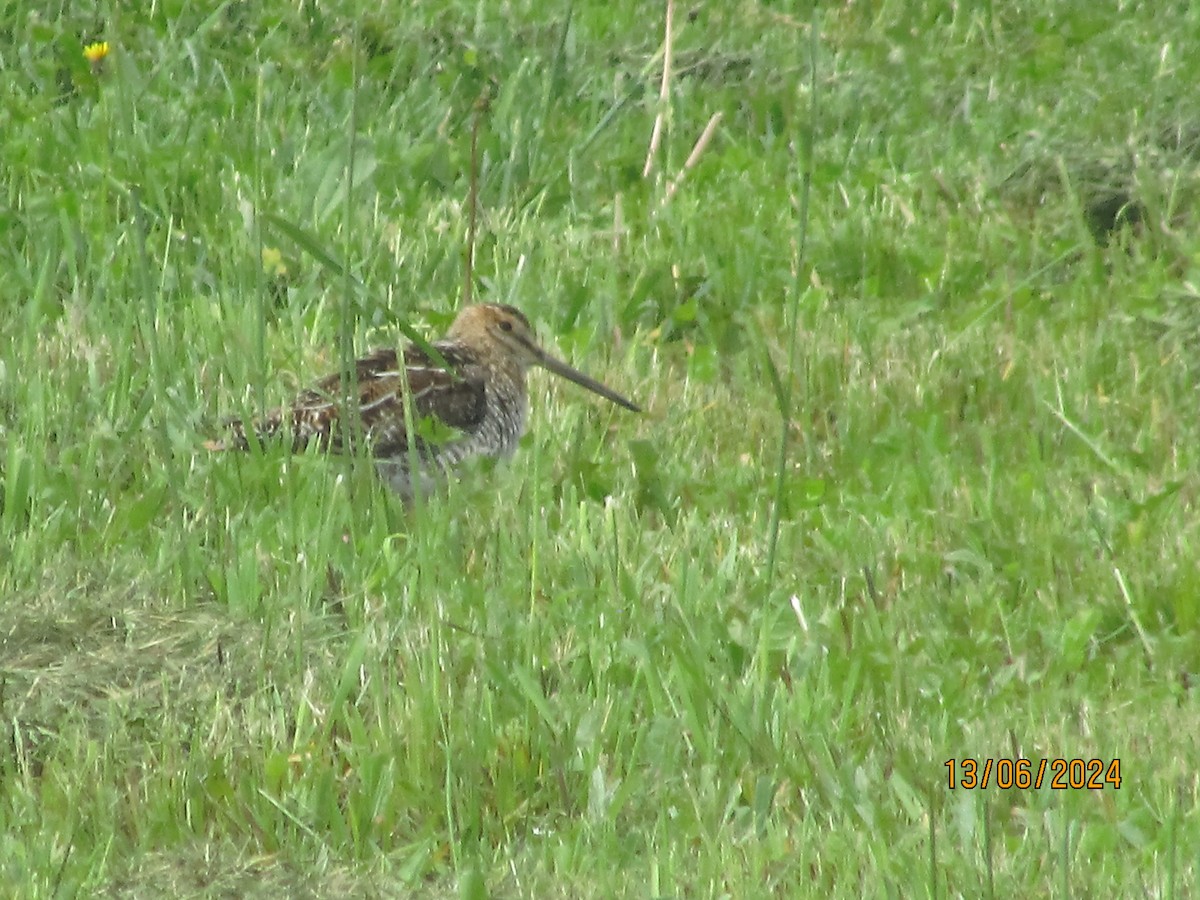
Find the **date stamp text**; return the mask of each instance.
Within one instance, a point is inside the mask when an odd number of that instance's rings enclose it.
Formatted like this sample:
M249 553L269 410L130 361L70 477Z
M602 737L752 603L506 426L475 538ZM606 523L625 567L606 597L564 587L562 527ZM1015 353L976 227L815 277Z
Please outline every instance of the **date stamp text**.
M1003 790L1014 789L1040 789L1045 785L1054 790L1120 789L1122 778L1120 757L1110 760L1074 758L1062 758L1034 760L1006 758L963 758L945 760L949 789L984 789L995 787Z

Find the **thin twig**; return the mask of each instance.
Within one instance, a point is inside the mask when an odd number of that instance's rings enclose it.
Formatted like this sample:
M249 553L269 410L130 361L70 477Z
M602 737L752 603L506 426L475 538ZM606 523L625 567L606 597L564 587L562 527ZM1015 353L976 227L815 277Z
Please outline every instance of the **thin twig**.
M665 27L662 76L660 87L659 108L656 116L642 177L648 177L653 169L654 161L661 143L670 92L670 83L672 71L674 0L667 0L665 19Z
M697 141L683 167L667 188L661 205L665 206L671 199L681 184L687 172L695 167L707 146L710 142L715 131L723 117L723 112L716 112L710 119L701 135Z

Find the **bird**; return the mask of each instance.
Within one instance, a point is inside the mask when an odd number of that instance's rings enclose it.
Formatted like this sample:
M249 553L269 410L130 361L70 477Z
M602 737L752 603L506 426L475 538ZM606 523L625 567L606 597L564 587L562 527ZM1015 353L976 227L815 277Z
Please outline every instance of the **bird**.
M643 411L635 403L548 353L540 346L528 318L514 306L484 303L467 306L459 312L444 338L431 343L435 356L412 344L399 353L393 348L377 349L354 361L353 379L348 385L342 372L330 374L299 394L291 404L273 409L257 420L230 419L226 421L227 439L204 444L210 450L249 450L254 443L286 442L294 453L314 445L333 453L353 452L360 440L387 484L407 501L432 490L464 462L478 457L508 458L527 429L529 407L525 373L534 366L541 367L635 413Z

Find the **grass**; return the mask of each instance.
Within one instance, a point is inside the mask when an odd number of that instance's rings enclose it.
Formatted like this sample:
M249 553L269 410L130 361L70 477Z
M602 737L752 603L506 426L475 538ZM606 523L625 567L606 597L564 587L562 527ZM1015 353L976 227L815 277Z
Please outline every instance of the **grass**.
M0 4L3 154L0 186L0 874L22 896L1189 896L1197 892L1200 623L1195 392L1200 256L1196 232L1198 13L1186 8L853 3L809 11L799 4L711 4L678 10L668 104L660 105L662 14L631 4L224 4L209 12L169 0L136 17L104 2L41 12ZM346 352L445 328L461 295L472 109L491 94L480 137L478 296L522 306L555 349L649 409L638 418L535 374L532 430L512 464L472 473L444 499L406 512L355 460L213 455L200 449L224 415L257 412L338 365ZM1119 789L948 789L947 759L1121 759ZM667 203L668 189L714 113L721 126ZM666 124L653 175L641 175L655 117ZM95 70L80 51L101 38L112 51Z

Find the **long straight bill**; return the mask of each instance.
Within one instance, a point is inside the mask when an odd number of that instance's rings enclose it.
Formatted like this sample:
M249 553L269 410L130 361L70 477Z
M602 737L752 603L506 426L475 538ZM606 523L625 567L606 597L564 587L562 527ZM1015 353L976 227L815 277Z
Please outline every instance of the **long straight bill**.
M609 388L552 356L542 353L540 360L542 366L553 373L562 377L633 412L642 412L641 408Z

